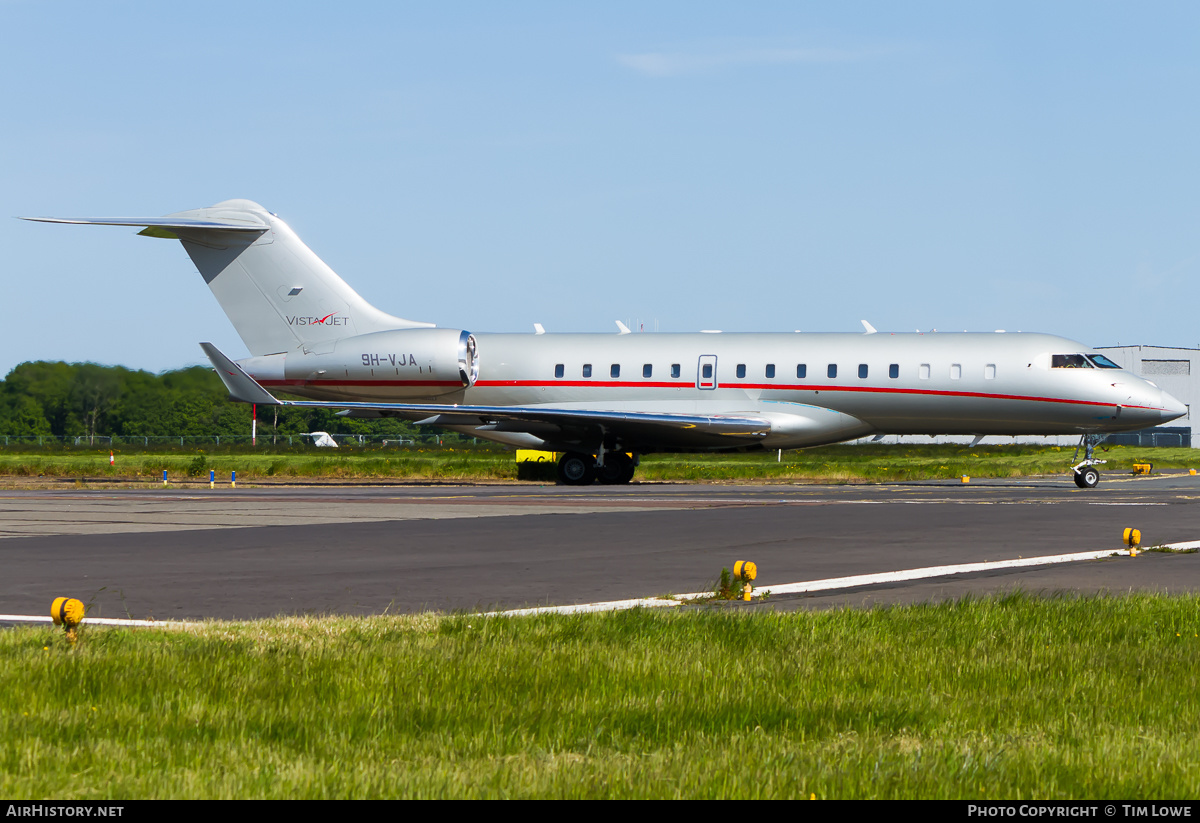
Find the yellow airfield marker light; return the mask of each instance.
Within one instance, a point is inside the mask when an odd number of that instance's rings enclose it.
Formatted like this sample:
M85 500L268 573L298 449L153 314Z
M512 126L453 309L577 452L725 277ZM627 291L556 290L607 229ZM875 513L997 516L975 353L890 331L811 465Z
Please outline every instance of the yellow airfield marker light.
M1139 546L1141 541L1141 535L1140 530L1132 528L1126 528L1123 533L1123 542L1130 547L1130 554L1133 558L1137 556L1137 546Z
M962 475L961 478L961 482L964 483L969 483L970 481L970 476L968 475Z
M1193 476L1197 474L1197 470L1193 468L1189 470L1189 475Z
M742 594L743 601L748 602L751 600L753 588L751 582L757 577L757 568L755 563L748 561L737 561L734 565L734 577L739 580L743 581Z
M58 597L52 602L51 615L54 624L63 626L69 642L73 644L77 640L76 629L84 616L85 608L81 601L72 598Z
M1133 475L1148 475L1152 473L1152 463L1135 463L1132 465Z
M756 564L749 561L737 561L734 565L734 576L740 579L751 580L756 579L757 573Z

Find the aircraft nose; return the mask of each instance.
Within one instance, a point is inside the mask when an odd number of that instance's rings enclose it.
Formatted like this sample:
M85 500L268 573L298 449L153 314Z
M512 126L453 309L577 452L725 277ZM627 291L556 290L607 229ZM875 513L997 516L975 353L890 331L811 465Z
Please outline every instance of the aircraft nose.
M1188 414L1188 407L1183 403L1171 395L1164 391L1162 394L1162 406L1161 417L1163 422L1173 420Z

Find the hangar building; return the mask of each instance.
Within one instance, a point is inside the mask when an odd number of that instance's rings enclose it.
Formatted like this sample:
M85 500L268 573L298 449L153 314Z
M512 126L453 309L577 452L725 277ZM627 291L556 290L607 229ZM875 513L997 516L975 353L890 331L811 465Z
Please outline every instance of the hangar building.
M1159 426L1135 432L1109 435L1107 442L1122 445L1161 446L1200 446L1200 442L1193 438L1194 419L1190 416L1190 408L1200 397L1200 349L1151 346L1134 346L1097 347L1120 366L1152 382L1184 403L1189 408L1188 415Z

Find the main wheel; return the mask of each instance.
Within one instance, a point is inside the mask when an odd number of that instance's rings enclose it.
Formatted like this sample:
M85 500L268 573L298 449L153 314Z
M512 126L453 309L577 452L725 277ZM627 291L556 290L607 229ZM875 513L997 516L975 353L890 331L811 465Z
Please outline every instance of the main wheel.
M631 482L635 474L638 460L632 458L627 460L624 472L623 471L621 482L623 483L627 483Z
M604 466L597 469L597 479L602 484L610 485L628 483L632 478L635 470L634 461L624 452L610 452L605 455Z
M580 453L567 453L558 462L558 476L561 483L565 485L589 485L594 481L596 473L593 456Z
M1074 473L1074 481L1079 488L1086 489L1090 489L1096 487L1100 478L1099 472L1094 467L1088 466Z

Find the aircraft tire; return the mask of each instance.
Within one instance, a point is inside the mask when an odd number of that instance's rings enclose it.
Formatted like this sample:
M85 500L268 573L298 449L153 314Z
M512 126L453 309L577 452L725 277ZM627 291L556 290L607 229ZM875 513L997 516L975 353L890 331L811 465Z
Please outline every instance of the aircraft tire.
M614 485L628 483L632 479L635 467L632 459L626 453L614 452L606 455L605 464L602 468L597 469L597 478L600 483L606 485Z
M631 459L627 461L626 467L622 474L621 483L628 483L632 481L636 471L636 462Z
M1095 488L1099 482L1100 476L1098 471L1094 467L1088 466L1074 473L1074 480L1077 486L1082 489L1088 489Z
M594 464L595 458L590 455L579 453L569 452L560 459L557 467L559 481L565 485L589 485L596 479L596 470Z

